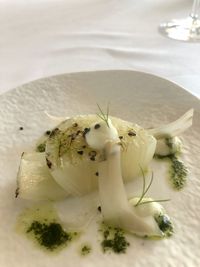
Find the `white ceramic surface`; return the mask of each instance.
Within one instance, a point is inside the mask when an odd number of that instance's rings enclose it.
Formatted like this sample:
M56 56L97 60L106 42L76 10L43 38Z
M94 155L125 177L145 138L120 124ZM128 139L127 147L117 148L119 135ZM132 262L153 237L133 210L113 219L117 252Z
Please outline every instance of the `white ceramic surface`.
M200 130L200 105L199 100L178 86L171 82L149 74L130 71L101 71L99 72L85 72L62 75L43 79L24 85L1 96L0 101L0 216L0 267L7 267L47 267L55 266L60 267L65 266L70 267L75 266L88 267L92 266L99 267L130 267L153 266L157 267L178 266L195 267L200 266L200 192L200 173L199 166L200 158L199 154L200 148L199 134ZM162 172L164 168L155 169L156 177L156 183L160 188L151 192L155 196L170 195L171 201L164 205L175 223L175 233L172 238L159 241L144 240L129 236L128 238L131 244L126 254L120 255L101 253L95 224L94 221L81 237L81 241L90 241L93 247L92 254L82 259L78 253L78 242L73 244L56 255L49 255L38 249L27 239L15 233L14 229L17 216L24 207L31 204L26 201L15 199L14 194L16 183L16 175L21 153L30 150L35 140L46 130L55 126L55 122L50 121L42 111L46 110L53 115L70 116L77 114L93 113L97 111L96 102L106 107L108 100L111 104L111 114L137 123L147 127L162 124L177 118L193 106L195 110L194 123L192 128L183 134L184 146L184 159L187 163L190 172L187 186L180 192L174 192L170 189ZM72 200L66 209L76 209L77 202ZM23 131L18 130L20 126L24 127Z

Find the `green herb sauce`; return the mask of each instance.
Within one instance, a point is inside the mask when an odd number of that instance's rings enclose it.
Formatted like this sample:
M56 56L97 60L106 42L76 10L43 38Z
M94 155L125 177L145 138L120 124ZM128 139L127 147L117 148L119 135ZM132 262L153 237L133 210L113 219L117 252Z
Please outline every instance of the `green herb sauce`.
M169 217L165 214L159 214L154 217L154 218L156 221L160 229L166 237L168 237L172 236L173 232L174 232L173 229L173 225Z
M25 210L19 217L16 228L17 232L24 234L36 244L42 248L47 251L57 251L67 246L78 234L75 232L66 232L63 228L55 211L52 205L48 204L39 207L35 206Z
M185 185L188 172L187 168L186 167L183 162L178 159L176 155L172 155L168 158L171 160L171 164L170 175L173 185L173 187L177 189L178 190L182 189Z
M46 145L46 141L45 143L42 143L37 146L36 149L37 152L45 152Z
M168 160L170 164L170 168L169 171L171 183L174 189L179 190L180 190L185 186L187 178L188 172L187 168L184 164L178 157L180 153L180 151L176 151L178 152L165 156L158 155L154 155L154 158L157 159L164 160ZM172 139L170 138L166 138L165 142L170 149L172 149L173 145Z
M45 247L47 249L53 250L69 241L71 241L72 237L70 233L65 232L60 224L55 222L48 223L42 223L38 221L33 221L30 227L28 228L27 233L28 233L32 232L40 245Z
M83 245L81 248L81 255L84 256L88 255L91 251L91 246L87 245Z
M101 244L103 251L104 252L111 251L118 254L127 252L126 251L128 246L130 245L129 242L127 242L124 231L122 229L118 228L113 228L105 225L104 224L102 229L100 229L100 232L102 232L103 239L101 243Z

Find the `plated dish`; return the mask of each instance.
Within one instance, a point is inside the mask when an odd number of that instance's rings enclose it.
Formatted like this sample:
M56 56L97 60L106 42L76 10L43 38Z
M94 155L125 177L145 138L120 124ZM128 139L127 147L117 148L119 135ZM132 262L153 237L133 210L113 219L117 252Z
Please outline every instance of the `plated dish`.
M8 193L14 190L16 173L20 162L21 152L26 151L22 158L25 163L35 158L29 153L34 150L38 137L48 130L51 130L50 137L58 122L44 114L44 110L56 117L73 117L78 114L87 114L95 112L97 108L96 103L111 102L112 115L142 125L145 129L159 126L175 120L192 107L195 109L194 126L182 136L184 142L183 159L188 166L189 172L187 184L182 192L174 192L167 178L168 163L163 163L162 167L158 167L160 163L155 160L151 163L155 178L146 196L159 200L172 200L168 203L162 203L169 214L173 219L175 234L169 239L159 241L153 240L144 240L128 235L125 242L129 245L125 254L119 256L114 253L104 255L100 246L101 240L101 235L97 221L100 223L99 211L103 205L105 211L105 199L109 200L108 194L99 202L98 196L94 193L88 197L82 196L90 189L87 182L77 190L77 184L62 182L62 169L54 174L56 182L62 187L55 193L59 196L65 196L66 192L72 195L78 195L78 197L59 202L56 196L56 215L60 221L65 223L64 227L71 227L71 233L76 234L68 237L63 233L62 238L74 239L74 243L54 256L51 264L62 263L67 256L70 267L79 262L83 266L92 266L98 258L100 266L106 265L113 266L118 262L127 266L132 260L131 254L136 250L135 266L152 263L156 267L165 257L167 266L170 261L183 260L195 265L196 261L194 245L198 244L199 239L190 240L189 229L191 225L195 224L198 207L194 206L199 196L195 194L195 185L198 181L196 177L198 170L195 166L198 156L191 160L191 156L198 150L199 101L171 82L162 79L148 74L126 71L107 71L101 72L82 73L63 75L37 81L17 89L3 96L1 106L7 116L2 116L2 161L2 171L7 179L1 179L2 188L6 189L2 195L6 200ZM2 211L6 221L10 218L9 223L2 223L2 229L10 228L13 243L6 241L15 260L19 256L12 248L13 244L17 245L18 254L23 253L22 248L24 244L29 252L23 257L19 257L19 261L23 264L29 261L32 255L39 255L33 261L33 266L43 260L43 266L49 264L49 256L39 249L27 239L13 230L19 214L24 210L33 206L32 202L12 198L2 202ZM128 184L126 190L127 198L141 195L142 179L136 179ZM112 128L112 122L117 127L112 118L108 125L100 124L106 121L97 121L95 116L89 128L99 125L108 129ZM52 158L52 143L48 142L47 147L49 157L45 157L50 165L55 164L55 157ZM88 142L87 138L93 131L89 131L86 136L86 142L93 150L97 149L92 136ZM17 195L27 194L24 198L34 199L34 193L31 198L26 191L18 188ZM186 258L183 252L185 241L191 254ZM173 251L177 246L181 252L177 259L173 258ZM12 261L5 252L4 260L7 266L11 266ZM182 223L185 215L185 210L191 215L186 222ZM39 200L45 190L41 190L34 200ZM80 261L80 254L76 251L89 255ZM84 152L78 148L77 156L82 157ZM99 170L94 169L94 176L98 177ZM145 166L140 166L139 170L142 174ZM5 130L10 133L9 138L5 136ZM37 147L42 150L42 141ZM136 128L131 131L139 135ZM155 256L155 251L159 252L159 256ZM7 202L9 209L4 208ZM183 204L187 209L182 209ZM95 158L96 154L89 158ZM89 184L95 188L95 178L94 185ZM30 231L34 232L34 226ZM196 228L197 237L199 234ZM118 143L122 143L119 138ZM53 217L49 206L49 211ZM144 231L142 235L146 235Z

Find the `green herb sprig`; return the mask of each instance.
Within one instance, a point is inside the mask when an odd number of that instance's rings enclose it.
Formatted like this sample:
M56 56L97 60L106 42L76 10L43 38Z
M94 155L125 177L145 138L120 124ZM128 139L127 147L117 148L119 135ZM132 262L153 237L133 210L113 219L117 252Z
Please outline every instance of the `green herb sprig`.
M105 114L102 109L99 105L97 102L97 104L98 108L100 112L100 114L97 113L98 118L99 116L104 122L105 120L106 125L107 123L108 128L110 128L108 121L109 117L109 104L107 105L107 109Z
M142 193L139 199L135 205L135 207L139 206L140 205L149 203L158 202L163 202L170 201L170 199L160 199L156 200L142 201L144 197L150 188L153 182L154 176L153 171L152 173L150 181L147 187L146 186L146 178L143 170L140 165L141 173L142 171L143 184Z

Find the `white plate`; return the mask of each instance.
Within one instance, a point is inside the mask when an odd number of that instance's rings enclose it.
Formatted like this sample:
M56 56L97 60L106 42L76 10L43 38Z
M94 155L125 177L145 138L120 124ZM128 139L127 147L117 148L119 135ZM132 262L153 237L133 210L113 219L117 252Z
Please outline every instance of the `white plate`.
M199 100L175 84L164 79L148 74L130 71L102 71L98 72L88 72L68 74L42 79L22 86L8 93L1 96L0 101L0 225L0 267L38 267L65 266L70 267L79 266L114 267L169 266L200 266L200 170L199 166L200 158L200 142L199 138L200 128L200 105ZM172 201L165 205L175 224L175 235L171 238L159 241L149 241L133 237L129 238L131 245L125 255L102 254L97 238L97 234L94 229L88 229L81 239L86 241L90 240L94 244L92 254L82 259L77 252L78 242L71 245L69 249L65 249L57 255L50 256L36 247L26 238L15 233L14 228L17 217L23 206L27 205L26 201L15 199L14 194L16 183L16 175L22 151L30 149L31 145L44 131L56 125L44 116L43 109L54 115L61 115L72 116L76 114L93 113L97 111L96 104L97 102L104 106L110 101L112 115L138 123L146 127L172 121L191 108L195 109L194 126L183 135L185 147L185 159L190 171L188 183L183 191L171 194ZM161 188L166 178L159 176ZM20 126L24 127L23 131L18 130Z

